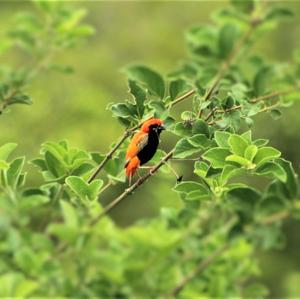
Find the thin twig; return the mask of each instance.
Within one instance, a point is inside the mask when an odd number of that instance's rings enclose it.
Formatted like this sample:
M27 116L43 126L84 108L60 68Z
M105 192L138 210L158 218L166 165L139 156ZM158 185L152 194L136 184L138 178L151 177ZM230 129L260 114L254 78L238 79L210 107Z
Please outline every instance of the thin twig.
M198 264L195 269L194 269L185 276L178 284L166 297L168 298L177 296L189 282L202 272L209 266L219 257L226 251L229 249L229 245L225 244L212 253L212 254Z
M260 97L251 99L249 102L250 103L256 103L267 100L271 99L278 96L286 95L299 91L299 88L295 88L297 89L292 89L284 91L279 91L268 94L265 95ZM242 108L242 105L237 105L230 108L223 110L215 110L214 113L219 114L223 114L229 112L238 110ZM257 113L259 113L267 111L276 107L280 104L279 103L275 103L275 104L268 106L265 107L258 111ZM217 123L219 121L212 121L207 124L209 125L213 125Z
M229 68L230 68L231 64L238 54L239 53L242 46L250 37L254 29L258 24L251 23L251 26L248 31L246 31L234 48L230 55L228 57L223 63L215 77L211 86L208 90L204 96L203 101L206 101L210 99L213 93L219 84L221 80ZM203 111L201 108L198 113L198 118L201 118Z
M217 111L217 107L216 107L212 109L209 114L205 117L204 121L208 121L213 115L214 117L214 113Z
M282 212L275 213L267 217L260 220L259 222L263 224L271 224L278 221L284 220L290 217L291 215L292 214L288 211L280 211Z
M130 135L132 133L128 130L126 130L123 135L119 141L111 150L105 157L101 162L97 168L93 173L88 180L88 183L91 183L97 176L104 167L107 162L111 159L113 155L117 150Z
M171 108L175 105L179 103L187 98L192 95L195 94L196 90L197 89L193 89L189 91L183 95L179 97L173 101L169 103L165 106L167 106L167 108Z
M131 187L127 189L118 197L105 207L101 213L98 216L91 220L90 225L92 226L96 224L104 215L110 211L124 199L127 197L134 191L139 187L149 178L163 165L171 158L174 152L174 148L157 164L145 175L138 179Z
M99 196L101 194L112 185L114 184L112 180L110 180L101 190L101 192L97 195Z
M269 94L264 95L253 99L249 101L252 103L256 103L262 101L263 101L279 96L288 95L286 94L291 94L291 93L299 91L299 88L296 88L292 89L283 91L279 91L273 92Z
M0 115L3 114L4 110L10 105L10 102L15 95L20 91L16 89L17 90L13 90L9 96L3 100L2 108L0 110Z

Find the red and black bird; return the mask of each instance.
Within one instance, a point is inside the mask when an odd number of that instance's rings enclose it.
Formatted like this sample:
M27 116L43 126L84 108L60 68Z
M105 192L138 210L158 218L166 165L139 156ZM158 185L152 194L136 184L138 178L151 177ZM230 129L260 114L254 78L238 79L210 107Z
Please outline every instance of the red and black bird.
M126 165L125 163L126 174L129 179L130 184L131 183L131 179L134 174L139 167L147 162L152 159L157 150L159 142L159 138L160 134L165 128L162 121L156 118L151 118L143 123L140 129L133 137L127 149L126 156Z

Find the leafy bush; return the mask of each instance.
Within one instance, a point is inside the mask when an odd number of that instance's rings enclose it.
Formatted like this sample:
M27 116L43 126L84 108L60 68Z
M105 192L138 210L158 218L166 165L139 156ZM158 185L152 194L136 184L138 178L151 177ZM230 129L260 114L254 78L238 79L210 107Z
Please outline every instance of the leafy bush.
M266 61L260 54L252 52L252 45L265 33L274 29L281 19L292 16L292 12L281 6L264 7L264 3L248 1L233 1L231 6L214 14L214 25L194 27L187 31L186 36L190 57L165 77L145 65L130 65L124 69L132 98L122 103L113 103L108 106L113 115L125 128L124 134L105 154L73 148L67 141L44 143L41 147L40 156L30 161L41 173L44 182L39 186L30 187L26 184L25 157L10 158L17 144L9 143L0 146L0 295L4 297L54 296L143 298L172 297L192 298L229 297L261 298L267 295L267 288L251 279L259 274L259 267L253 256L256 250L277 248L283 245L282 222L289 217L299 219L299 192L297 176L290 162L281 157L281 152L268 144L268 140L252 138L251 127L258 113L269 113L275 120L281 116L280 108L289 106L299 94L299 57L289 66ZM59 51L71 48L94 31L90 26L80 24L85 11L68 9L60 2L35 1L40 12L18 15L16 24L1 49L17 46L30 53L34 63L17 70L2 67L0 92L1 114L15 104L31 104L31 100L25 91L27 85L42 71L51 69L69 72L71 68L54 64L53 56ZM126 198L160 170L173 176L172 163L173 159L177 161L193 160L195 180L186 181L176 174L178 181L174 187L174 196L179 195L183 204L181 208L162 208L159 218L141 221L126 228L120 228L108 217L108 212ZM103 191L125 181L124 169L126 148L129 138L142 122L153 116L161 118L167 127L179 139L169 153L159 150L151 163L154 167L104 208L98 201L103 198ZM191 110L182 111L180 120L173 118L172 109L184 101L191 101ZM247 177L258 176L263 178L262 188L253 187Z

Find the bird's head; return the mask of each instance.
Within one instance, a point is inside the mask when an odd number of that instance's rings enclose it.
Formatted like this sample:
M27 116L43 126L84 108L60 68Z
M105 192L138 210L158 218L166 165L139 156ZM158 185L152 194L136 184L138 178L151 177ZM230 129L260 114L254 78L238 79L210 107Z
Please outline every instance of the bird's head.
M160 119L154 118L148 119L150 120L145 121L141 127L141 131L148 133L152 131L157 132L155 133L160 134L162 130L165 130L165 128L162 121Z

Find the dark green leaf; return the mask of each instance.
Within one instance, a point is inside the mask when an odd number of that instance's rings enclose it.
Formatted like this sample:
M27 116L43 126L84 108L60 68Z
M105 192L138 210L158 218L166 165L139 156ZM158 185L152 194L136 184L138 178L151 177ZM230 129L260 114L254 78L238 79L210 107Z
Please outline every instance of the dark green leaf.
M210 137L210 133L209 128L206 122L200 119L197 119L193 125L192 132L194 134L203 134L207 136L208 138Z
M188 86L185 81L186 80L180 79L176 79L178 80L171 81L169 87L169 92L171 99L171 100L175 100L178 96L182 95L183 93L187 91L188 87Z
M253 85L253 87L255 92L255 96L259 96L264 94L267 90L268 85L271 81L271 80L273 73L273 68L269 66L264 66L258 71L254 78Z
M201 148L193 146L186 138L182 138L184 139L179 140L175 146L175 150L174 155L175 158L184 158L189 156L195 153L199 152L199 151Z
M145 66L139 65L132 65L124 69L124 70L127 75L131 80L136 81L142 84L152 93L158 96L162 99L164 97L165 91L165 86L163 78L156 72L149 68Z
M271 161L261 164L256 170L256 174L264 176L272 176L279 179L280 181L285 182L286 182L287 178L287 175L284 169L278 164L274 162L269 162Z
M144 104L146 100L146 95L143 89L137 85L134 81L129 80L129 84L130 92L134 97L136 105L137 113L140 119L143 117L145 106L144 108Z
M230 54L233 48L235 40L237 35L236 28L233 24L225 24L221 29L219 35L218 45L219 47L219 53L220 57L225 58Z
M280 110L276 109L271 109L273 110L270 110L271 117L275 120L277 120L281 118L282 114Z

